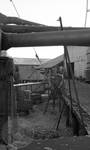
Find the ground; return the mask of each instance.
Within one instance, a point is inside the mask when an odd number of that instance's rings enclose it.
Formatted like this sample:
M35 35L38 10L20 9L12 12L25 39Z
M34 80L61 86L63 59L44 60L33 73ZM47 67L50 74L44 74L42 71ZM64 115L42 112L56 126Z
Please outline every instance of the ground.
M26 116L22 118L23 117L20 117L19 122L20 127L26 130L24 131L28 133L26 134L31 134L28 136L32 136L33 138L37 138L37 139L39 138L39 134L40 134L40 137L41 135L42 133L43 135L43 137L41 137L40 138L48 138L46 137L50 135L46 135L44 136L44 134L49 134L51 130L51 132L54 132L55 131L59 115L59 112L57 108L53 111L53 109L50 103L47 111L44 115L43 111L44 112L45 103L43 104L42 104L34 106L34 108L33 112L31 112L29 116L26 117ZM64 115L63 116L61 119L61 120L58 133L59 133L60 130L60 132L59 136L66 135L64 136L68 136L72 135L70 133L70 131L68 132L69 129L66 128L66 124L65 119L66 119ZM38 136L38 137L35 137L34 135ZM31 135L32 133L33 131L33 135ZM63 130L63 134L62 132ZM37 133L38 135L36 135Z
M89 115L90 113L90 84L89 84L75 80L77 81L74 83L76 83L76 87L77 89L80 102L81 106L86 110L84 111L87 111ZM74 89L73 84L71 81L72 92L74 99L76 99Z
M50 140L52 139L46 140L41 141L39 140L40 141L35 141L33 142L25 148L19 149L22 150L90 150L90 137L63 137L56 139L54 139Z
M90 150L90 138L89 136L75 137L67 137L63 135L63 136L56 139L52 139L44 140L34 141L24 149L20 149L23 150L81 150L79 149L84 150ZM90 113L90 84L83 83L79 81L76 81L76 85L79 97L80 103L83 107L85 111L86 110L88 113L89 115ZM73 86L72 84L72 90L73 96L75 99L75 95Z
M56 128L59 115L59 111L57 105L56 108L53 112L52 104L49 104L49 106L47 111L44 115L44 109L46 104L44 103L42 103L38 105L34 105L33 110L34 111L30 111L30 114L26 116L18 116L18 130L14 137L13 143L14 147L24 147L29 144L35 141L42 140L58 138L63 136L68 137L69 137L73 136L71 128L67 128L66 125L65 115L64 113L61 119L61 122L60 122L58 131L56 131Z
M43 112L45 107L46 106L42 104L38 106L40 107L36 106L38 105L34 106L33 112L29 112L31 113L27 116L19 116L19 120L18 122L19 128L19 132L15 135L16 141L17 139L16 143L14 143L14 147L15 149L15 144L20 146L21 148L18 150L81 150L79 149L86 150L90 150L90 138L89 136L75 137L72 136L72 132L71 129L66 128L65 121L65 117L62 117L59 127L59 130L58 135L55 131L55 130L57 123L58 115L59 117L58 109L56 109L53 113L52 108L50 105L46 114L43 114ZM89 114L90 110L90 84L87 84L76 81L76 85L78 90L79 97L81 105L86 109ZM5 148L0 146L0 150L5 150ZM75 98L73 87L72 88L73 95ZM12 150L14 150L13 147ZM20 144L21 141L21 146ZM26 140L26 144L25 142ZM9 150L11 150L10 148Z

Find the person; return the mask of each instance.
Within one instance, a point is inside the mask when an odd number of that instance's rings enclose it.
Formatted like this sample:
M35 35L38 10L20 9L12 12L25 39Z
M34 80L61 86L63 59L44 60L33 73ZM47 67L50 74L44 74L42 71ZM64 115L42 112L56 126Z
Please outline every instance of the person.
M59 113L61 110L61 106L62 102L61 102L63 98L62 94L63 96L64 86L64 70L63 66L59 66L61 67L57 70L57 73L55 79L55 85L56 83L55 88L58 99L59 105Z
M64 69L62 65L58 71L57 72L58 82L59 86L58 84L58 89L61 89L61 92L64 88Z
M53 90L52 79L52 69L48 69L47 75L46 76L46 80L48 84L47 88L46 89L48 93L48 100L45 107L44 113L47 111L50 99L53 99L53 95L54 91L53 93L54 88Z
M53 71L51 72L50 83L51 84L50 87L51 87L50 98L52 99L53 105L53 110L55 110L55 105L56 95L57 97L55 87L56 86L55 83L55 76Z
M51 98L53 106L53 110L55 110L55 107L56 99L60 100L59 101L59 112L61 109L60 108L61 102L60 101L62 97L62 93L64 82L64 77L63 73L64 71L63 67L61 67L58 69L57 70L55 73L54 70L50 69L48 75L48 85L49 93L48 91L49 97L50 100Z
M14 66L14 83L17 84L21 81L20 80L19 70L18 66Z
M50 81L51 87L50 85L51 89L50 97L53 101L53 110L55 110L55 106L56 100L57 98L59 102L59 112L61 109L61 104L62 94L64 87L64 69L61 65L59 69L58 67L57 70L54 74L53 70L51 73Z

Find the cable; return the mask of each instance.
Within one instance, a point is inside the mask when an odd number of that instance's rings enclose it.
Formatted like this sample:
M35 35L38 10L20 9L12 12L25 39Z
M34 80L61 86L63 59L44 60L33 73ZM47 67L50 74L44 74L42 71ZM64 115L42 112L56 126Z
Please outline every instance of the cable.
M12 4L19 18L20 18L20 16L16 7L13 1L14 0L10 0L11 3L12 1Z
M88 9L88 0L86 0L86 11L85 18L85 22L84 26L86 27L87 19L87 13L90 12L90 9Z
M41 64L41 62L37 53L34 47L33 49L35 53L35 55L40 64Z

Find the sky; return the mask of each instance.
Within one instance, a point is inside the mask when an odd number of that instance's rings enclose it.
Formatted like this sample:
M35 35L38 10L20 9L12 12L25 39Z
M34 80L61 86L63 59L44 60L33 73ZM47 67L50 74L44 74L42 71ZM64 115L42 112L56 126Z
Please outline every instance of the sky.
M84 27L85 22L86 4L86 0L13 0L14 3L16 7L21 18L27 20L43 24L47 25L58 26L60 25L58 21L56 20L61 16L62 18L63 26L80 27ZM59 46L53 47L35 47L35 49L37 53L40 58L54 58L62 54L63 54L63 47ZM12 56L13 57L35 57L35 53L32 47L27 47L29 48L23 47L25 48L12 48L8 50L8 55ZM0 12L8 16L13 16L17 17L17 14L10 0L0 0ZM90 25L90 13L88 13L87 18L87 22L86 26L89 27ZM88 9L90 9L90 0L88 0Z

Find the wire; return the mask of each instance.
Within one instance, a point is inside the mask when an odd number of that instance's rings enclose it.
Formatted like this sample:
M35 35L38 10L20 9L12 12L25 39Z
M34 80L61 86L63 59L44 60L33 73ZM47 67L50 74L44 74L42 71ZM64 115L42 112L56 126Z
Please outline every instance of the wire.
M20 18L20 16L16 7L13 1L14 0L10 0L10 1L12 4L19 18Z
M86 27L87 19L87 13L90 12L90 9L88 9L88 0L86 0L86 11L85 18L85 22L84 27Z
M33 49L35 53L35 55L40 64L41 64L41 62L37 53L34 47Z

